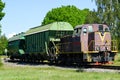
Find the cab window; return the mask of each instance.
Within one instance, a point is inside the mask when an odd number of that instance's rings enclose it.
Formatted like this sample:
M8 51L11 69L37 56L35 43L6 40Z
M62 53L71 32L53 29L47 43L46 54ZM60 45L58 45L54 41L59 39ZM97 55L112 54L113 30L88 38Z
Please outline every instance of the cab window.
M87 28L84 28L83 30L83 34L86 35L87 33Z
M78 28L74 30L73 36L80 36L81 32L81 28Z
M78 29L78 33L80 36L81 32L81 28Z
M99 30L100 32L103 31L103 25L99 25Z
M105 28L105 32L109 32L109 28Z
M73 36L74 38L77 32L77 29L74 29Z
M89 32L93 32L93 30L92 26L88 26Z

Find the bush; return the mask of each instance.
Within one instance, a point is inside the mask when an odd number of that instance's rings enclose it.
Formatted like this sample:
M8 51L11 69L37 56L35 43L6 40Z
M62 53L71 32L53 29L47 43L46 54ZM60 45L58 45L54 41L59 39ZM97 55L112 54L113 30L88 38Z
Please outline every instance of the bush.
M0 67L3 65L2 60L0 55Z
M118 43L117 47L118 45L118 50L120 54L120 40L119 42L120 38L117 39L117 45Z

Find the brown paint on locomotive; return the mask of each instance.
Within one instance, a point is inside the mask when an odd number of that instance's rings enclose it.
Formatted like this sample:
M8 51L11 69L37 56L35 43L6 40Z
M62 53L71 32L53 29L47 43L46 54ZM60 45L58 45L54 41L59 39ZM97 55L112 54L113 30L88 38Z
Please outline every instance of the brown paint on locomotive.
M74 55L74 61L75 59L79 60L77 56L76 58L75 55L80 56L78 57L83 59L79 59L83 61L98 62L102 62L113 61L115 56L117 52L117 46L112 44L116 43L111 40L111 35L109 29L110 28L106 25L102 24L86 24L84 25L79 25L74 28L74 32L72 36L66 36L61 39L61 44L62 42L61 47L60 54L65 54L70 56L72 54L71 58L73 58Z
M96 53L96 52L103 51L112 51L110 50L111 44L111 36L109 30L109 28L105 25L100 25L94 24L93 26L94 32L90 33L89 34L89 39L88 37L89 45L88 43L89 50L88 54L89 53L92 51ZM98 30L101 29L98 27L103 27L103 30L102 31ZM106 28L106 32L105 30Z

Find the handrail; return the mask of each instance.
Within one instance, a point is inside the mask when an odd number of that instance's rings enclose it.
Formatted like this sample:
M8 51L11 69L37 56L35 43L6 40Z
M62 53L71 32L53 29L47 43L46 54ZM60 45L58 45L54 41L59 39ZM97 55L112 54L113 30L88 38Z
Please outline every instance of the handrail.
M104 46L109 47L110 47L110 51L113 52L117 52L118 51L117 42L116 40L111 40L113 41L109 40L107 42L111 44L107 45L95 45L95 40L91 40L88 44L88 52L87 50L88 54L90 51L90 54L92 50L92 52L96 52L95 47L97 46L102 47L106 47ZM58 52L61 52L59 51L63 52L65 52L59 49L61 49L60 46L63 45L67 45L73 43L71 42L67 42L63 43L60 43L56 45ZM81 45L81 49L84 44L84 42L83 42L79 45ZM92 47L91 50L89 50L90 48L91 47ZM97 41L100 42L102 41ZM92 45L93 46L91 46L91 45ZM74 53L75 53L75 52L74 51Z
M111 46L111 51L116 51L117 52L118 51L117 42L116 40L110 40L106 41L112 43L109 45L96 45L94 44L95 42L95 40L91 40L89 44L88 43L88 48L89 50L92 44L93 43L94 45L92 46L94 50L92 51L95 51L95 47L98 46ZM97 41L100 42L102 41Z

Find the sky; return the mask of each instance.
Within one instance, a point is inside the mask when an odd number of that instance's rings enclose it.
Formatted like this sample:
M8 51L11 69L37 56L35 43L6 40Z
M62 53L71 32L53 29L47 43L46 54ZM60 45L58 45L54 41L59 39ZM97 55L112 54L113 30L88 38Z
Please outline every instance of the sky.
M4 17L0 22L0 23L2 26L2 34L4 34L9 38L18 33L27 31L30 28L41 25L42 22L48 11L49 11L54 8L61 7L62 5L66 6L69 5L73 5L80 9L82 9L87 8L91 10L96 9L96 7L95 2L92 2L92 0L1 0L6 4L4 9L3 12L5 12L5 16Z

